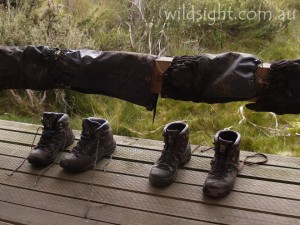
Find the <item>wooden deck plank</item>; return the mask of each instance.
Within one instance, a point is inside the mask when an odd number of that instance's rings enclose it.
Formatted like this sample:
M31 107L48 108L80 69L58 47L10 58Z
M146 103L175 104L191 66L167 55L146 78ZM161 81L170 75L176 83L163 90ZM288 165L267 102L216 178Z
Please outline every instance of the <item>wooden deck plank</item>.
M145 149L160 151L163 147L163 142L161 141L146 139L127 137L115 135L116 140L118 145L131 146L138 148L147 148ZM267 154L268 160L267 165L270 165L294 168L300 169L300 163L298 158L292 157L282 157L277 155ZM36 125L24 123L0 120L0 133L1 129L5 129L13 131L23 132L27 132L32 134L36 134L35 133L39 125ZM193 156L194 155L209 157L213 157L213 151L203 152L201 150L209 148L197 145L192 145ZM241 151L241 156L244 157L250 154L254 154L251 152L245 151ZM77 140L81 131L74 130ZM29 141L25 139L26 145ZM17 140L20 142L23 140ZM0 137L1 139L1 134Z
M10 223L2 222L0 221L0 225L14 225Z
M107 188L134 192L156 196L160 196L187 201L209 204L213 204L221 206L233 207L255 211L259 209L267 213L280 214L287 216L297 216L300 209L300 201L278 198L273 198L265 196L258 196L253 194L232 192L230 196L221 200L214 200L204 197L202 193L202 189L197 186L178 184L174 184L165 189L160 189L154 188L149 185L148 179L115 174L105 173L98 171L95 180L96 185ZM60 167L56 166L49 171L45 176L55 179L61 179L67 181L84 183L88 184L92 173L92 171L79 174L75 174L65 173ZM33 170L27 167L30 170L25 172L31 171L31 174L38 174L40 170ZM300 194L300 187L298 187L296 193ZM4 184L8 179L0 180ZM251 199L251 201L247 200Z
M234 189L234 191L257 194L262 195L271 196L283 198L296 199L300 200L300 186L298 185L287 184L265 181L260 180L250 179L239 177L236 182ZM116 173L147 178L152 165L139 163L135 162L131 162L113 159L107 167L106 166L106 171ZM201 189L207 175L207 172L189 171L183 169L179 170L179 171L176 183L190 184L193 185L200 186L199 189ZM22 158L11 158L8 156L0 155L0 168L12 170L22 162ZM23 148L23 150L19 149L12 155L16 155L20 156L24 158L28 155L28 148L23 146L9 144L12 149ZM29 173L34 173L34 174L38 172L26 162L24 166L19 170ZM106 159L105 159L99 163L97 169L102 172L103 166L110 162ZM0 147L4 152L5 148L0 144Z
M0 201L0 218L6 222L14 224L19 224L42 225L55 225L62 224L66 225L83 224L87 224L85 219L80 218L76 217L43 210L33 208ZM106 223L101 223L103 222L88 220L88 224L94 225L109 225Z
M87 201L73 198L44 193L26 189L1 185L0 191L6 195L2 195L1 200L6 202L49 211L84 218L84 214L86 210ZM168 216L125 208L105 204L95 203L91 203L94 205L89 209L88 218L92 220L101 221L117 224L127 224L138 225L142 224L149 225L156 223L166 225L180 224L184 225L189 224L194 225L199 224L199 222L191 220L176 218ZM203 222L203 224L211 224L207 223Z
M279 181L280 180L285 182L290 181L288 182L300 184L300 180L298 179L300 176L300 169L294 169L278 167L274 167L270 166L261 165L259 166L245 166L242 171L239 172L239 176L244 177L252 177L264 179L270 179ZM144 151L140 149L136 148L122 147L118 147L116 152L114 156L120 159L126 160L130 159L131 160L139 160L148 163L153 163L160 157L160 152L152 151ZM193 170L206 171L210 170L210 159L206 158L198 157L193 156L189 163L186 164L184 168ZM300 164L300 158L299 161Z
M202 192L203 183L210 167L209 163L214 151L200 152L204 147L193 145L193 156L191 161L183 168L179 170L176 182L171 186L161 189L152 187L149 183L148 176L154 161L160 156L163 142L150 140L115 136L118 146L112 160L105 158L98 163L96 173L89 214L91 222L108 224L180 224L275 224L300 224L300 179L300 158L267 155L272 159L265 165L250 167L245 167L238 177L233 191L227 196L221 199L211 199L204 196ZM87 171L83 173L67 173L56 164L44 175L36 186L33 185L41 169L34 168L27 161L11 178L5 175L16 168L29 153L31 144L37 125L0 121L0 222L10 223L31 224L24 214L12 221L14 211L9 211L10 215L2 218L1 204L9 204L10 209L22 208L32 214L41 216L44 223L49 225L49 219L56 214L62 221L83 220L72 224L85 224L88 222L82 217L88 195L89 185L93 171ZM77 137L79 137L79 131L74 131ZM60 224L58 218L55 224ZM249 153L242 151L242 155Z
M136 193L120 190L113 190L110 188L106 188L95 186L92 196L93 201L99 203L109 203L114 205L148 211L176 217L198 220L210 220L217 223L242 224L249 224L249 218L255 224L273 224L275 220L279 224L295 224L299 218L292 218L290 217L243 210L235 208L234 211L230 208L211 205L205 205L193 202L189 202L181 200L165 198ZM18 173L14 175L13 179L10 178L6 181L8 185L13 185L24 186L28 189L37 191L41 191L45 193L53 193L65 196L74 197L78 199L86 199L87 195L87 185L78 183L69 182L62 180L57 180L44 177L37 186L33 187L32 184L37 176L20 174ZM1 176L0 180L3 180L3 176L7 176L0 171Z
M0 221L0 225L13 225L13 224L5 222Z
M116 139L118 143L118 145L132 147L157 151L161 151L163 149L164 143L161 141L148 139L136 138L121 136L117 136ZM278 166L295 168L300 169L300 163L298 158L294 157L286 157L288 156L283 157L279 155L270 154L266 154L268 157L268 161L265 165L271 165ZM196 156L202 156L212 158L214 153L214 151L213 150L209 151L202 151L212 147L213 146L205 146L197 145L193 144L195 145L191 145L192 149L192 154ZM243 150L242 152L241 150L241 157L244 157L250 154L253 154L253 152Z
M300 184L300 179L299 181L300 173L300 169L293 169L289 168L277 167L265 165L258 166L245 166L243 170L239 172L238 176L243 177L255 178L259 179L268 180L275 180L283 182L288 182L292 184ZM161 153L157 151L147 151L140 149L132 147L128 147L118 146L116 151L113 156L124 160L134 160L152 164L158 159ZM197 171L208 172L210 168L210 159L205 157L200 157L192 156L192 158L188 164L184 168ZM21 134L20 137L12 134L17 134L16 132L12 133L9 131L0 131L0 138L2 133L3 134L2 138L22 140L23 145L25 143L29 145L34 136L30 134ZM300 159L298 159L298 160L300 164ZM13 141L16 143L18 141Z

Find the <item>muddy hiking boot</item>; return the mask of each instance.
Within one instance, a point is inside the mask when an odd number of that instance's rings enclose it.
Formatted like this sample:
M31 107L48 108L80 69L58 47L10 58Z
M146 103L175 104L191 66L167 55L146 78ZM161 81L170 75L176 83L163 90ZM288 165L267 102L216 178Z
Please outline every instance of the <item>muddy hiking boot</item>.
M152 168L150 172L149 178L150 182L153 186L159 187L163 187L169 185L175 181L177 173L178 168L184 166L191 158L191 148L189 142L189 129L188 125L182 122L174 122L166 125L163 131L164 141L165 145L161 155Z
M112 129L109 124L105 119L89 118L85 118L82 122L82 133L80 139L75 147L61 159L60 164L65 170L73 172L78 172L87 170L93 168L94 165L104 157L112 154L116 147L116 143L113 137Z
M240 134L234 131L229 131L221 130L215 135L214 146L215 153L214 157L211 162L211 169L208 176L205 181L203 191L207 196L215 198L222 197L226 195L233 189L239 166L240 144L241 138Z
M44 112L41 121L43 125L43 130L42 134L38 143L31 151L27 159L32 165L37 166L45 166L53 163L55 159L59 152L63 150L72 144L74 140L74 136L71 128L69 122L69 118L67 114L61 113L48 112Z

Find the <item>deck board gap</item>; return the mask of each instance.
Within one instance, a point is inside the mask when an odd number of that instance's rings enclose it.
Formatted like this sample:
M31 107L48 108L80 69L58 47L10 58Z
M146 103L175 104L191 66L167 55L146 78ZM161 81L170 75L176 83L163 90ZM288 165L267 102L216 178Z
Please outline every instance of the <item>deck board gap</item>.
M77 216L69 214L56 211L52 210L49 210L41 208L34 207L30 206L30 207L27 205L20 204L7 201L0 200L0 202L2 202L11 204L25 207L29 208L36 209L48 212L56 213L57 214L70 216L79 218L84 219L84 216ZM102 222L110 224L114 224L113 225L116 223L112 223L105 221L98 220L92 219L88 219L87 221L89 220L97 222Z
M240 173L236 176L238 177L250 179L265 181L269 181L271 182L287 184L300 185L300 182L298 181L283 180L277 179L274 178L274 179L266 177L262 177L244 174L240 174ZM140 164L153 165L154 162L148 162L146 163L142 161L134 159L127 159L120 157L113 157L112 159L114 160L127 162L131 162ZM182 170L198 172L208 173L210 169L192 168L188 167L185 166L179 170ZM95 170L103 172L103 168L100 169L98 168ZM111 158L109 156L105 158L107 159ZM25 159L24 157L21 159ZM56 165L58 165L57 162ZM7 156L10 157L12 156Z
M300 201L300 199L291 198L287 197L283 197L274 195L263 194L237 190L232 190L232 192L248 194L256 195L260 196L271 197L279 199L285 199L289 200ZM44 175L40 178L47 178L60 180L64 181L77 183L82 184L89 185L91 184L87 182L83 182L57 177L50 176ZM122 175L139 178L146 179L149 177L147 176L135 175L127 173L124 173L109 171L104 172L110 174ZM203 186L202 184L193 184L185 182L175 181L174 183L190 186L199 187L199 190L201 190ZM26 172L24 171L17 171L16 173L26 174L36 176L38 176L38 174ZM107 188L107 186L105 185L97 184L93 184L96 186ZM117 188L109 187L110 188L118 190L124 190L128 191L128 189ZM144 192L132 191L129 190L130 192L137 193L145 194ZM8 171L14 171L9 169L4 168L0 168L0 169ZM103 170L96 170L99 172L103 172ZM159 195L154 195L157 196L161 196Z
M139 211L144 212L152 212L150 213L161 215L190 220L202 222L210 222L211 224L211 221L200 220L193 218L181 216L173 215L175 214L163 213L151 210L146 210L138 208L123 206L117 204L113 204L104 202L91 200L90 203L99 204L103 204L116 207L122 208ZM38 193L48 194L51 195L60 196L65 198L69 198L83 201L87 201L87 199L80 198L76 197L72 197L64 195L54 194L50 192L41 191L37 190L33 190L29 188L25 188L11 185L4 185L10 187L18 188L30 191L34 191ZM18 205L30 208L34 208L46 211L57 213L70 216L70 215L70 214L64 213L60 213L56 211L51 210L47 210L39 208L34 207L30 207L26 205L13 203L14 202L4 201L0 200L0 202L4 202L16 205ZM111 223L106 221L105 221L95 220L100 222ZM76 216L79 218L83 218L85 217ZM75 215L71 215L72 216L74 216Z

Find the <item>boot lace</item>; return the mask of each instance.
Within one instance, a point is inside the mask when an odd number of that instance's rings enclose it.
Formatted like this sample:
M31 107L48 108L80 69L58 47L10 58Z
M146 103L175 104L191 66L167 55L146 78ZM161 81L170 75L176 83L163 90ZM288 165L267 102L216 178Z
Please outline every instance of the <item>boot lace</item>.
M255 165L260 165L266 163L268 161L268 157L264 154L260 153L254 153L256 154L246 156L245 159L240 161L239 167L238 169L239 171L243 169L244 165L250 166ZM264 159L260 161L253 161L255 162L247 161L247 159L253 158L257 158L259 157Z
M92 139L88 137L81 134L80 140L77 142L76 146L72 149L71 153L73 153L76 157L80 157L80 155L84 155L86 153L85 150L86 146L92 141ZM98 150L98 147L97 148Z
M7 176L11 176L16 172L23 166L27 159L28 159L29 155L21 162L21 163L16 169L9 174L7 174ZM43 127L38 127L35 134L34 138L31 145L31 150L33 149L34 143L37 135L40 129L43 129Z
M63 146L58 156L58 161L54 160L52 164L48 165L39 175L36 180L34 184L35 187L39 181L44 174L49 170L56 164L59 163L60 160L62 156L62 154L66 146L66 135L67 135L65 131L61 131L59 132L51 131L55 133L46 132L50 130L44 130L42 134L42 136L38 144L39 145L40 143L43 147L44 141L46 141L46 137L53 138L57 137L57 134L65 136L64 137L63 139L65 140L63 144ZM43 141L42 139L44 132L47 133ZM50 140L54 140L55 139L50 139ZM49 145L51 146L50 148L53 146ZM45 144L48 145L50 144ZM48 141L49 142L49 138Z
M38 143L34 148L40 148L42 150L47 151L48 149L50 150L54 150L55 146L51 143L56 143L55 141L58 134L58 132L56 131L44 129L42 133L41 137Z
M211 169L209 173L219 177L223 177L224 174L230 170L230 165L233 165L233 163L226 163L225 160L226 160L224 156L220 156L222 157L215 157L211 162Z
M174 165L178 164L179 160L179 157L176 150L176 143L174 142L170 143L172 144L167 143L166 145L165 143L164 149L161 156L159 160L159 167L163 168L164 167L170 168L170 165Z
M98 157L99 149L99 144L100 140L98 138L97 142L97 146L95 159L93 167L93 172L91 181L89 187L89 193L87 201L86 208L84 213L84 217L87 219L88 219L88 215L90 208L90 202L93 188L94 184L94 180L96 168L97 161Z
M211 162L211 169L209 173L212 174L216 176L223 177L223 175L230 171L233 165L238 171L239 163L236 164L230 161L229 163L226 158L227 156L227 154L223 155L223 154L221 155L215 155L214 159ZM225 150L225 152L226 154L231 146L231 145L228 145Z
M99 139L98 137L97 142L97 146L96 155L93 167L93 171L91 181L89 185L89 193L85 210L84 215L85 218L88 219L89 219L88 214L90 210L90 205L92 193L93 188L94 184L95 175L98 158L99 150L100 137ZM112 153L109 160L105 165L103 171L106 172L106 168L111 161L113 156L113 153Z
M53 146L49 145L49 141L51 141L55 140L55 137L57 137L58 132L54 131L46 130L42 128L44 127L38 127L34 136L31 146L31 151L34 147L34 145L36 138L36 137L40 129L43 129L42 135L36 147L35 148L38 146L43 150L47 150L47 148L51 148ZM34 184L34 186L36 186L38 182L45 173L57 163L60 161L62 154L64 147L65 149L66 143L66 138L64 138L65 141L61 150L60 153L58 161L55 161L44 169L38 176ZM21 162L21 163L16 169L9 174L7 174L7 176L11 176L16 172L23 166L27 159L28 159L29 155ZM66 133L64 131L59 134L63 135L66 135Z
M211 169L209 173L210 174L221 175L221 176L225 174L229 169L230 171L230 166L236 167L235 168L239 171L241 171L245 165L249 166L256 165L260 165L265 163L268 161L268 157L264 154L260 153L254 153L256 154L246 156L244 160L240 160L239 162L235 164L231 162L232 163L226 163L225 157L223 156L215 157L215 158L211 160ZM247 160L251 158L260 158L258 157L263 158L261 161L254 161L252 162ZM203 152L208 151L212 149L214 149L214 147L211 147L200 151Z
M49 130L43 130L42 135L36 147L34 147L34 143L37 135L40 129L43 129L43 127L38 127L35 133L33 140L31 144L30 150L31 150L38 147L42 150L47 151L47 148L52 148L51 143L49 146L49 142L55 140L55 137L57 137L58 132ZM35 182L34 185L35 186L44 174L57 163L55 161L47 167L40 173ZM29 155L21 162L21 163L16 169L9 174L6 175L8 176L12 176L16 172L23 166L27 159L28 159ZM64 149L66 145L66 141L65 141L62 149ZM60 162L59 161L61 157L62 153L62 151L61 151L58 162ZM66 135L64 131L60 134L65 135Z

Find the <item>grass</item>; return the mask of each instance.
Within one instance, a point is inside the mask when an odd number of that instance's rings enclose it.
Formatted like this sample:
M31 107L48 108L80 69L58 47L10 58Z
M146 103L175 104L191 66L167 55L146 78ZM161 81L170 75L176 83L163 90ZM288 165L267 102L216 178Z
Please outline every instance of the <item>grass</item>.
M181 120L187 122L190 127L190 139L193 144L211 146L213 141L214 135L217 131L226 128L232 129L238 131L242 136L241 148L245 150L292 156L300 156L300 147L299 142L300 124L297 116L293 115L276 116L270 113L256 113L246 109L244 102L240 102L224 104L216 104L212 105L199 103L179 102L174 100L164 99L159 99L158 112L154 124L152 124L152 113L147 111L142 107L118 100L103 96L85 95L74 93L81 102L83 98L90 103L88 107L85 106L85 111L77 112L72 114L72 127L76 129L81 129L81 118L94 116L105 118L110 121L115 134L129 136L162 140L162 130L164 125L172 121ZM1 112L0 118L9 120L26 122L39 124L40 116L21 116L11 113L5 115ZM76 102L77 107L79 107L80 102Z
M21 9L9 12L4 9L0 10L0 45L13 45L40 44L78 49L79 48L88 48L106 50L123 50L149 53L150 49L153 54L173 55L194 54L205 52L215 53L229 51L238 51L251 53L266 61L294 58L300 58L300 16L295 20L283 25L277 21L250 22L232 21L220 21L213 26L209 26L205 21L196 23L192 22L166 21L159 18L158 9L176 9L183 3L189 2L201 6L213 7L218 1L175 1L167 0L163 2L151 0L145 2L143 14L144 20L138 17L133 25L130 16L140 14L136 7L131 7L127 1L102 1L100 6L97 1L89 1L77 0L67 7L65 1L51 1L49 6L46 1L40 1L32 11L29 17L24 16L23 11L28 9L26 5ZM167 99L159 99L157 117L152 125L152 113L141 107L116 99L104 96L82 94L70 91L57 91L47 91L47 98L45 102L39 103L41 92L32 92L36 97L36 102L30 103L28 93L20 91L16 92L20 98L18 103L8 90L0 92L0 119L4 119L39 124L42 111L59 111L66 112L72 117L72 126L77 129L81 129L81 118L93 116L109 119L115 134L162 140L162 128L167 123L178 120L186 121L190 125L191 133L190 139L192 143L211 146L215 134L218 130L226 128L236 130L242 134L242 149L246 150L293 156L300 156L300 124L299 115L287 115L279 116L269 113L255 113L245 108L246 102L237 102L225 104L208 104L183 102ZM245 9L259 4L277 13L281 9L288 7L300 9L300 3L294 0L278 1L248 1L253 5L241 5ZM229 0L223 2L224 7L232 6L238 8L236 1ZM133 26L132 33L129 32L129 26Z

